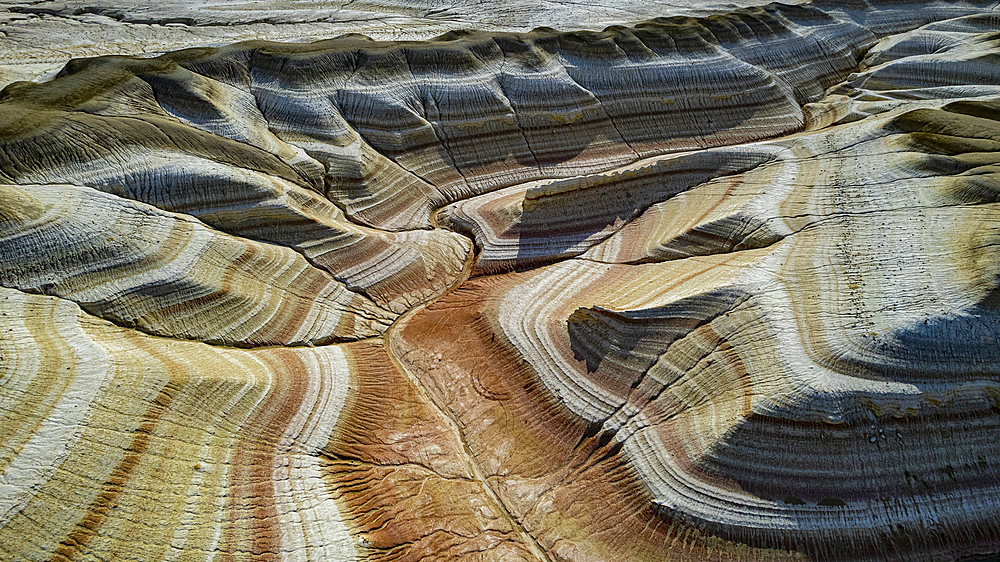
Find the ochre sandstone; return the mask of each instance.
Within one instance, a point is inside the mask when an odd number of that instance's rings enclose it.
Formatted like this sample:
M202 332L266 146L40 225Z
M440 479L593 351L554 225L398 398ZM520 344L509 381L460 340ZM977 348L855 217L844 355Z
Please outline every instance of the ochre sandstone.
M173 21L158 7L77 7L74 1L6 7L8 20L28 29L31 17L114 19L123 32L168 23L192 27L192 36L153 56L114 56L122 47L94 45L103 56L72 59L54 76L8 84L0 94L0 561L164 560L903 561L995 561L1000 554L1000 13L997 2L821 1L651 15L657 3L596 3L613 25L586 30L513 24L522 3L484 8L501 22L458 5L451 14L470 25L433 23L439 12L407 8L415 26L445 32L423 40L387 41L385 23L366 22L380 39L355 33L309 42L269 42L261 26L302 25L309 32L275 31L273 39L301 38L347 25L331 15L295 24L297 17L322 11L291 2L264 21L218 16L233 30L213 30L186 4ZM24 67L0 75L44 75L26 46ZM205 47L192 38L248 38L257 40ZM361 2L350 13L378 13L378 4Z

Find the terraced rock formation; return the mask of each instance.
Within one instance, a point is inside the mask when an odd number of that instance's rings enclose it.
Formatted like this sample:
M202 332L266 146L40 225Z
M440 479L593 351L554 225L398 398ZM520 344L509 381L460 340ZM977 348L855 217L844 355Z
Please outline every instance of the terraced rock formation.
M596 31L452 31L428 41L386 42L354 34L311 43L256 42L175 51L153 58L109 57L73 60L50 82L10 84L0 94L0 560L930 560L981 560L1000 555L1000 12L996 3L823 2L743 8L706 17L664 17Z

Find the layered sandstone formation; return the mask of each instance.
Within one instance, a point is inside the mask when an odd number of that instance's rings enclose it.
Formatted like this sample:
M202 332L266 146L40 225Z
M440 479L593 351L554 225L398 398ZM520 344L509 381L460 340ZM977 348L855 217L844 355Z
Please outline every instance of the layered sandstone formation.
M252 42L174 51L153 58L109 57L73 60L51 82L10 84L0 97L0 560L35 560L979 560L1000 554L1000 14L995 3L817 3L743 8L704 17L664 17L591 31L454 30L428 41L390 42L353 34L311 43Z

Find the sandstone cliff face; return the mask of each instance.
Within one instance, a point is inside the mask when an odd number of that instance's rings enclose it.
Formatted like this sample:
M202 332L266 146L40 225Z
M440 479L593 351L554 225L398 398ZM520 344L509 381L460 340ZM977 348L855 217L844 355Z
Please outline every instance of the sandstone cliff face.
M74 60L47 83L14 82L0 93L0 560L971 560L1000 554L1000 14L995 3L886 3L752 6L705 17L666 17L594 31L452 31L428 41L390 42L352 35L310 43L255 42L173 51L153 58L107 57Z

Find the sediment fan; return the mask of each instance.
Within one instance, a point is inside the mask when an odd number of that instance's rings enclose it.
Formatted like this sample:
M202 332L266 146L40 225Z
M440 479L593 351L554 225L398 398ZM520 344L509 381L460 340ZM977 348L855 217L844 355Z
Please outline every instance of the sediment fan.
M832 3L776 4L702 18L663 18L601 31L453 32L425 42L378 42L356 34L304 45L257 42L173 52L154 58L107 57L73 61L51 82L11 84L0 95L0 560L978 560L1000 555L1000 17L996 3Z

